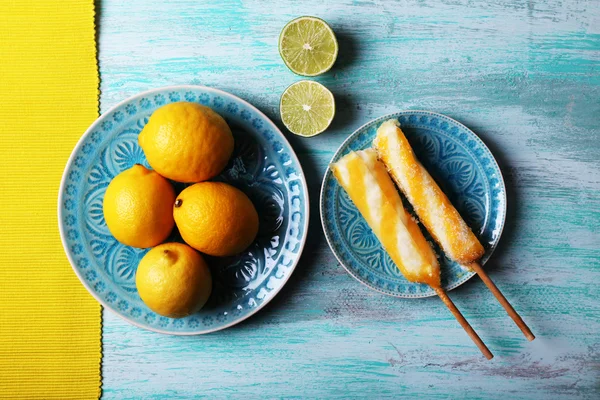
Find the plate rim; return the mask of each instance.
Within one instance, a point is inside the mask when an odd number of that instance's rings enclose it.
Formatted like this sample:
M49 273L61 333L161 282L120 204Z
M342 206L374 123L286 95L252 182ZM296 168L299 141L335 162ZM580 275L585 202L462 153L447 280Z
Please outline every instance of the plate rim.
M319 200L319 213L324 234L329 247L339 264L356 280L370 289L383 294L398 298L419 299L437 296L435 293L429 294L406 295L386 292L375 286L365 282L354 274L349 267L346 266L336 251L326 227L324 215L325 193L326 180L332 175L330 164L337 158L348 142L355 138L363 129L372 124L376 124L380 121L396 117L397 115L405 113L425 113L433 116L446 118L472 134L479 144L485 148L491 156L491 161L499 173L499 182L504 193L503 200L504 205L502 209L502 222L498 234L498 243L491 250L486 260L480 264L483 266L491 258L502 236L503 231L506 224L507 202L506 187L503 174L495 157L491 151L479 136L468 127L453 118L446 115L432 111L419 109L405 109L383 115L383 116L370 120L359 127L341 143L328 163L321 185ZM466 277L457 283L444 288L446 291L450 291L462 285L471 279L477 273L467 269Z
M132 325L142 329L168 335L179 336L192 336L206 334L226 329L239 323L251 317L268 304L282 289L286 285L296 268L301 258L305 246L310 218L310 205L308 188L305 175L301 164L294 149L287 138L272 120L256 107L249 102L229 92L204 85L191 85L171 85L147 90L126 98L112 106L100 115L96 119L84 132L78 140L70 154L63 171L59 187L57 209L58 225L61 242L64 252L72 268L80 282L94 299L111 312ZM272 296L250 312L242 317L222 326L203 330L186 332L175 332L143 325L120 313L92 290L78 270L68 248L66 241L66 233L62 223L63 219L62 204L64 200L65 187L67 179L67 174L74 162L76 154L81 150L85 141L104 120L110 114L127 103L157 93L170 91L187 90L201 90L211 92L226 97L233 98L251 109L263 118L280 137L290 150L291 156L298 166L301 184L304 192L305 198L304 210L306 215L303 227L303 236L301 240L297 258L289 269L289 274L283 279L282 284L271 292Z

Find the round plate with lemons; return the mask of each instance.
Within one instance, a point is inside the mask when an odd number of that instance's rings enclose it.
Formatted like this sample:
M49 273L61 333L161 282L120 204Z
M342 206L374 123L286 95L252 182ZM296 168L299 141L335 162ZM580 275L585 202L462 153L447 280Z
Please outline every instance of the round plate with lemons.
M104 306L136 326L163 333L182 335L202 334L230 327L254 314L271 300L289 279L299 259L305 242L309 218L308 195L304 174L295 153L279 129L262 113L244 100L223 91L199 86L172 86L145 92L123 101L106 112L84 133L67 163L60 187L58 207L59 227L64 249L75 272L88 291ZM223 117L233 134L234 144L227 166L211 181L227 183L242 192L250 199L258 214L258 234L250 246L237 255L222 257L202 256L209 266L212 277L212 292L205 306L197 312L182 318L171 318L154 313L141 299L136 286L136 272L141 260L151 250L128 246L116 240L107 226L103 204L107 188L117 175L136 166L138 174L144 175L151 166L137 139L153 112L169 103L188 102L209 107ZM187 251L169 245L159 252L156 247L149 260L180 255ZM175 207L183 200L188 207L191 201L180 193L192 184L170 181L178 198ZM185 242L176 227L165 242Z

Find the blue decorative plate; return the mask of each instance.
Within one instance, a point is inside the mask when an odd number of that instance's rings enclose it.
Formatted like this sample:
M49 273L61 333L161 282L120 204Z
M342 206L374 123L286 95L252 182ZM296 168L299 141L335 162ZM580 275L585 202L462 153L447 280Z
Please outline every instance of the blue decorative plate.
M58 207L59 227L64 248L72 267L88 291L107 308L137 326L163 333L186 335L206 333L226 328L249 317L271 300L288 280L298 261L305 242L309 216L307 187L301 166L293 150L281 132L265 115L248 103L228 93L202 86L177 86L154 90L137 95L117 105L105 113L85 132L70 157L61 182ZM236 257L210 260L214 286L210 301L199 313L182 319L172 319L159 316L146 307L136 291L135 274L139 261L147 251L126 246L116 241L109 232L103 218L102 201L106 188L113 177L137 163L149 166L137 141L138 135L155 109L169 102L190 101L209 106L223 116L232 129L235 140L235 150L228 166L217 179L238 187L252 199L260 216L260 228L258 237L248 250ZM177 191L183 190L184 184L175 184ZM179 240L174 232L173 240Z
M355 131L340 147L332 159L333 163L349 152L369 148L381 123L391 118L398 119L418 158L438 183L486 248L486 252L481 262L485 264L498 243L504 225L506 210L506 195L504 183L500 170L492 154L482 141L469 128L446 116L428 111L403 111L373 120ZM346 270L359 281L380 292L394 296L411 298L432 296L436 294L428 285L409 282L403 277L346 193L338 184L329 168L325 175L321 191L320 208L322 222L326 238L337 259ZM437 245L433 247L440 258L443 288L450 290L462 284L472 277L475 273L446 258ZM433 243L429 234L424 231L426 237Z

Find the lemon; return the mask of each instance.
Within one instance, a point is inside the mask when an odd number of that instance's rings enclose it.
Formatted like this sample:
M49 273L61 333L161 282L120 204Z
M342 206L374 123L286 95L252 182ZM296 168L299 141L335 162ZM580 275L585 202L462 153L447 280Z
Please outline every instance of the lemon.
M325 87L317 82L304 80L294 83L286 89L282 95L280 102L280 112L283 124L293 133L305 137L309 137L314 136L326 130L331 123L335 115L335 101L331 92Z
M315 76L323 73L329 70L335 63L338 53L338 44L334 32L326 22L319 18L305 16L290 21L283 29L279 38L279 48L280 54L284 62L294 73L305 76Z
M155 246L165 240L171 232L174 226L174 221L172 213L172 206L175 199L175 192L170 183L156 172L148 169L141 165L137 164L131 168L119 174L112 180L107 188L103 201L103 212L106 223L111 233L119 242L133 247L144 248Z
M233 151L234 141L230 128L222 117L210 108L192 102L177 102L165 105L155 111L139 135L138 141L151 167L164 177L181 182L197 182L209 179L220 173L226 165Z
M147 253L140 262L136 274L136 284L139 295L146 305L155 312L161 315L173 318L181 318L197 312L205 305L212 291L212 278L206 263L200 254L187 245L179 243L165 243L154 248Z
M184 189L177 197L173 210L174 218L182 238L192 247L206 254L214 256L230 256L241 252L251 244L257 235L259 224L258 215L250 199L241 191L230 185L219 182L201 182Z

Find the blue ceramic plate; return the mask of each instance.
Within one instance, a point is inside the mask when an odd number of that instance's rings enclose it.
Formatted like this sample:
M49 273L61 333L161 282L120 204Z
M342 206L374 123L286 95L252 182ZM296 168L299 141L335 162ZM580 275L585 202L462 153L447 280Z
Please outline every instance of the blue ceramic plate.
M506 210L506 195L504 183L500 170L492 154L482 141L469 128L446 116L428 111L403 111L371 121L354 132L339 148L331 162L335 162L350 151L369 148L381 123L391 118L398 119L417 156L447 195L469 225L478 236L486 250L482 263L486 262L497 245L504 225ZM328 169L325 175L321 192L320 208L323 227L328 243L341 265L359 281L380 292L394 296L411 298L432 296L436 293L427 285L408 282L396 267L349 198ZM448 291L469 280L475 274L448 259L436 245L435 250L440 257L443 287ZM424 232L426 237L433 242L428 233Z
M58 207L59 227L64 248L72 267L88 291L107 308L137 326L159 332L183 335L201 334L226 328L249 317L271 300L288 280L298 261L305 242L309 215L307 187L302 169L294 152L282 133L265 115L248 103L228 93L202 86L177 86L154 90L137 95L117 105L105 113L85 132L70 157L61 182ZM153 111L165 104L178 101L197 102L211 107L226 119L235 136L235 150L228 166L217 179L238 187L252 199L260 215L260 228L258 237L248 250L236 257L210 260L214 284L213 293L207 305L197 314L181 319L172 319L159 316L146 307L136 291L135 274L139 261L147 251L126 246L116 241L109 232L103 217L102 202L106 188L113 177L137 163L149 166L136 140ZM175 184L177 191L185 185ZM179 240L175 232L172 240Z

